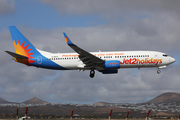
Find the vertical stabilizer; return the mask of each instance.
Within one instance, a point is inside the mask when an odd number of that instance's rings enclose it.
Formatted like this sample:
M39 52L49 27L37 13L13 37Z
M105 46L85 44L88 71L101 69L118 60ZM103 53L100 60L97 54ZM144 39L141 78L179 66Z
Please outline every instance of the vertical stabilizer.
M25 38L18 29L14 26L9 26L9 29L11 34L12 40L16 53L27 57L30 58L34 58L35 53L36 54L40 54L39 53L36 49L28 40L28 39Z

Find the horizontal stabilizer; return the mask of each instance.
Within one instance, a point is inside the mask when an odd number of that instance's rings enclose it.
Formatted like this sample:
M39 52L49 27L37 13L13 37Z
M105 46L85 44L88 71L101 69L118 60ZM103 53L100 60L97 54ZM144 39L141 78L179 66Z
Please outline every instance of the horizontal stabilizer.
M28 57L17 54L9 51L4 51L13 57L15 58L22 59L28 59Z

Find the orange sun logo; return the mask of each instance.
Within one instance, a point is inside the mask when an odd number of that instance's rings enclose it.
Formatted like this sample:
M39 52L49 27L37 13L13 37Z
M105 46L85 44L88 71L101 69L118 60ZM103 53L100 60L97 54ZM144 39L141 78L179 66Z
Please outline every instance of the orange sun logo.
M30 55L33 55L35 53L29 53L29 51L33 50L31 49L27 49L29 45L29 44L24 47L25 41L20 45L20 41L19 39L17 45L14 40L13 42L16 53L27 57L30 58L35 58Z

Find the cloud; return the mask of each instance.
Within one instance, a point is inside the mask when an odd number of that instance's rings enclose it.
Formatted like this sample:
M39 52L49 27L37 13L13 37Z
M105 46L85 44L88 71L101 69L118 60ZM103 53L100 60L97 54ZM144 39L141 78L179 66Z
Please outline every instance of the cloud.
M109 0L85 0L87 1L79 0L74 1L72 0L61 1L51 0L52 1L46 0L40 0L42 3L47 4L51 6L55 9L61 14L65 14L82 15L86 15L95 14L108 18L113 19L123 15L123 16L127 14L128 16L131 15L140 15L144 14L148 12L152 12L153 13L157 11L164 11L172 13L179 13L180 9L178 5L180 4L180 1L176 0L171 1L165 0L150 0L152 1L146 0L135 0L137 1L129 0L131 1L124 0L118 1L120 0L107 1Z
M16 8L15 5L15 0L1 0L0 3L0 15L6 15L14 13Z
M155 69L143 69L139 70L137 74L133 76L129 75L134 71L131 69L120 69L119 74L115 75L103 75L97 72L94 80L88 77L89 72L79 73L76 71L65 71L61 76L56 79L52 81L43 81L35 83L31 88L31 93L39 96L44 97L49 100L47 95L53 95L53 102L68 103L89 103L101 101L112 102L145 102L148 100L147 97L154 97L160 94L168 91L179 92L178 83L180 82L176 79L180 77L177 73L179 69L179 66L176 66L162 70L162 74L158 75ZM171 75L174 77L167 77ZM174 84L178 84L175 87ZM134 69L136 71L138 70ZM174 73L171 72L174 71Z

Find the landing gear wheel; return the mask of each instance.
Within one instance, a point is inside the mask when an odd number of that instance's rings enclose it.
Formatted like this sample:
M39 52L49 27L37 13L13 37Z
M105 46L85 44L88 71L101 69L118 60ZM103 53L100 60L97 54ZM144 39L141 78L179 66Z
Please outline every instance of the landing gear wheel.
M92 70L90 72L90 76L92 79L95 75L95 72L96 71Z
M159 74L162 72L159 70L156 72Z

